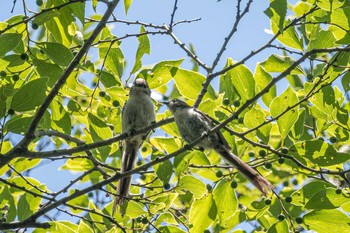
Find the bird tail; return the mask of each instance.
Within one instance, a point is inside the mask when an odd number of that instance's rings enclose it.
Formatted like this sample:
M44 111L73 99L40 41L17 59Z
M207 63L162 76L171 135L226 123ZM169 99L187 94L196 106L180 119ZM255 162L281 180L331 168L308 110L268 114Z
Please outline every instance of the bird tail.
M121 174L122 174L133 169L137 157L137 153L139 145L135 143L126 142L122 157L122 161ZM128 196L131 183L131 176L130 176L120 179L119 181L117 189L117 195L114 202L112 210L112 215L113 217L117 207L117 205L122 205L124 201L126 196Z
M254 169L239 158L225 149L219 149L221 150L216 150L225 160L231 164L243 175L250 180L253 185L262 193L266 196L274 190L274 186L266 179L262 176Z

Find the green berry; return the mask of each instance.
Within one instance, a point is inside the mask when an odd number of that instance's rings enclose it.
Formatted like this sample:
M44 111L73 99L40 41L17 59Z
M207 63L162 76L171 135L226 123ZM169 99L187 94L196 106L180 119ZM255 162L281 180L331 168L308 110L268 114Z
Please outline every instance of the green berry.
M206 229L205 231L204 229L204 233L210 233L210 230Z
M31 29L37 30L39 27L40 26L36 23L32 23L31 27L33 28Z
M342 192L343 191L339 188L337 188L335 192L336 192L336 194L340 195Z
M238 122L239 124L243 124L244 120L243 118L238 118Z
M279 158L278 157L278 162L279 164L283 164L285 161L283 157Z
M147 218L145 217L144 218L143 217L141 221L143 224L147 224L148 222Z
M303 222L303 218L301 217L297 217L295 220L297 224L302 224Z
M281 215L277 215L279 216L277 217L279 221L283 221L285 218L286 217L282 214L279 214Z
M266 200L265 198L265 203L266 205L270 205L272 202L272 200L268 198Z
M228 98L224 98L223 101L223 105L228 106L230 104L230 100Z
M99 94L100 97L105 97L106 96L106 92L104 91L100 91Z
M145 180L146 178L146 177L143 173L140 177L141 180Z
M289 148L283 147L282 146L281 153L286 154L288 154L289 150L287 149Z
M292 181L293 185L298 185L298 181L296 180L294 180Z
M22 53L20 56L21 59L24 60L28 60L29 57L26 53Z
M104 98L106 101L110 101L111 99L112 98L108 95L104 96Z
M212 185L208 184L207 183L206 188L208 191L208 192L212 191L213 188Z
M333 136L331 137L329 138L331 139L329 139L331 143L336 143L337 142L337 138Z
M163 186L164 189L167 190L171 188L169 187L171 187L169 183L165 183Z
M14 74L12 77L12 80L15 82L19 80L19 75L18 74Z
M8 109L7 113L9 114L7 115L12 115L16 112L12 109Z
M219 169L216 173L216 177L217 177L219 178L223 176L223 172L220 170Z
M42 6L43 2L43 0L36 0L36 5L38 6Z
M285 187L289 186L289 181L284 181L283 184L284 188Z
M265 157L266 155L266 151L264 150L259 150L259 152L258 152L260 157Z
M145 147L142 147L141 151L142 149L142 152L146 152L147 151L147 147L143 146Z
M235 181L232 181L230 185L231 185L231 188L236 189L238 185L239 184Z
M285 200L287 203L291 203L292 201L292 197L289 196L285 198Z
M112 104L113 104L114 107L119 107L120 105L119 101L117 100L113 100Z
M235 100L233 103L234 107L239 107L240 105L240 101L239 100Z
M143 222L142 221L142 217L137 217L136 221L139 223Z
M93 197L94 193L93 195L93 192L89 192L88 194L88 198L89 196L90 198Z
M255 153L251 151L251 152L248 153L249 157L251 158L255 157Z
M269 162L265 162L264 166L265 166L266 169L271 169L272 168L272 164Z
M324 138L320 137L316 139L319 139L317 140L324 141Z
M0 74L1 77L6 77L7 73L5 71L1 71Z

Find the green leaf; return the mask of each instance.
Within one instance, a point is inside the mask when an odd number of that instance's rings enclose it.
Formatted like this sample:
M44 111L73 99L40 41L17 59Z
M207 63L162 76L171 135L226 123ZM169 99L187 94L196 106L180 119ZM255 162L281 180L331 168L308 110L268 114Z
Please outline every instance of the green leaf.
M337 10L335 9L342 7L340 6L344 5L345 1L341 0L319 0L315 2L317 3L316 4L322 9L326 11L330 11Z
M46 96L46 89L47 78L40 78L31 81L22 86L17 92L13 95L10 108L15 110L16 111L20 112L33 110L38 105L42 104Z
M10 132L19 134L24 133L26 132L33 118L32 116L26 116L22 114L23 115L18 115L13 117L8 121L6 123L4 129L5 132Z
M230 182L226 179L222 179L216 186L213 192L213 197L215 201L218 210L218 214L220 226L224 227L225 228L229 226L230 224L230 220L237 210L238 208L238 202L235 191L234 190L231 186L231 182Z
M350 218L344 213L339 210L335 209L333 210L321 210L313 211L304 215L303 220L303 224L304 228L308 230L312 230L318 233L342 232L348 232L349 230L349 226Z
M77 17L82 24L84 25L85 22L84 18L85 20L85 2L76 2L78 3L69 4L69 6L73 12L73 15Z
M190 191L196 199L201 198L206 192L206 185L200 180L192 176L183 176L180 180L178 185L176 188L177 191L184 189Z
M89 128L91 135L91 136L94 142L101 141L109 138L112 137L112 132L110 128L105 122L101 120L97 117L90 113L88 114ZM99 153L100 151L102 161L105 161L108 156L111 149L111 147L109 146L106 146L98 148Z
M308 46L308 51L312 50L313 49L329 48L334 47L335 41L335 39L331 31L318 30L314 35Z
M192 204L190 209L189 218L189 223L193 226L190 228L190 232L202 232L208 228L212 223L215 219L217 214L217 208L213 199L213 195L211 194L206 194L200 199L195 200Z
M55 130L65 133L69 135L71 131L71 126L72 128L70 116L63 106L59 101L55 100L54 99L51 103L51 117L52 115L51 127Z
M249 128L253 128L259 125L264 122L265 122L265 114L261 109L257 108L254 105L244 116L244 125L248 127Z
M68 66L72 60L73 59L73 55L71 51L66 47L63 44L50 42L44 42L39 45L40 47L45 53L53 62L55 64L63 66Z
M342 85L345 91L345 92L349 92L350 90L350 72L347 72L342 78Z
M255 94L255 82L252 74L249 69L245 66L244 65L240 65L228 71L226 74L231 80L233 86L237 93L240 97L241 98L241 102L245 102L247 100L251 99ZM234 64L234 63L230 58L228 61L228 65L230 65Z
M179 155L174 158L174 164L175 172L176 176L179 176L183 173L182 172L186 171L188 167L190 164L191 159L196 155L194 154L200 153L202 153L195 150L194 150L187 153L183 153Z
M173 168L172 163L168 160L153 166L154 170L155 170L158 177L163 183L164 184L168 183L172 175Z
M267 233L288 233L290 232L289 229L288 225L286 220L282 220L284 221L279 221L275 223L268 229Z
M184 60L185 59L179 59L181 60L166 61L162 61L155 65L153 69L152 70L152 74L151 78L147 79L150 88L153 89L160 87L166 84L172 79L176 72L178 67L179 67Z
M206 79L202 74L188 70L178 68L174 77L174 78L176 86L181 94L183 96L189 99L196 99L202 88L202 84L205 80Z
M289 27L280 34L277 38L281 43L287 46L298 50L303 51L303 43L301 38L299 38L299 37L295 28L296 27L290 26L292 27ZM277 25L272 20L271 22L271 28L273 32L276 35L278 33L279 29ZM287 25L291 24L291 22L292 21L288 20L286 22Z
M52 221L50 225L51 225L52 231L50 228L50 232L57 232L72 233L76 233L78 229L78 226L75 224L71 222L65 221Z
M44 12L33 19L32 23L34 23L40 26L41 25L54 18L55 17L57 17L60 13L56 10L55 9L48 11Z
M78 228L78 233L94 233L93 229L87 224L82 220L80 220Z
M125 14L127 14L130 7L132 3L132 0L124 0L124 2Z
M261 63L262 67L268 72L275 72L279 73L283 72L291 66L291 65L296 61L291 58L287 56L284 57L273 54L268 58L268 59ZM291 71L290 74L300 74L304 75L305 74L303 70L299 64L298 66Z
M291 202L295 205L300 206L305 206L308 201L317 193L320 191L324 190L331 187L335 187L331 184L323 181L315 180L317 181L313 181L303 186L303 187L296 191L291 195L293 201Z
M33 213L30 209L30 206L26 198L28 196L26 195L31 195L29 194L25 194L21 196L18 202L18 220L21 221L26 219Z
M66 170L71 171L82 172L86 171L90 169L94 166L92 162L89 160L87 159L78 158L74 159L68 159L63 166L60 167L61 170Z
M99 51L99 55L101 60L105 59L105 66L112 74L117 76L119 80L122 75L124 70L125 62L123 53L116 43L115 43L114 47L113 47L109 49L108 47L100 46ZM109 52L108 53L108 54L105 53ZM107 56L107 57L104 56L108 55Z
M162 226L159 228L160 232L165 233L187 233L180 228L175 226L171 226L171 225L169 226Z
M304 130L305 126L304 127L305 122L305 118L306 114L305 108L303 108L299 110L299 117L298 119L293 126L291 130L291 132L292 136L296 139L298 139L304 134Z
M141 68L142 64L141 60L144 54L150 54L150 42L148 37L146 33L145 35L138 36L138 39L139 45L136 54L135 63L133 68L130 74L132 74L134 73ZM140 29L140 34L145 33L146 31L144 27L142 25Z
M177 193L165 193L156 196L152 198L153 197L149 198L152 200L152 205L150 205L150 211L153 215L161 210L166 210L170 208L174 202L178 195Z
M1 35L0 36L0 45L1 43L0 50L0 57L3 57L7 52L11 51L17 47L21 42L22 44L22 38L21 34L15 33L6 33Z
M346 44L350 43L350 34L349 36L348 32L350 29L350 7L348 6L346 7L337 9L333 11L332 10L331 19L331 25L329 25L329 30L332 32L338 43L342 43Z
M46 62L45 61L34 58L32 59L33 63L37 71L42 78L44 77L49 79L47 85L50 87L52 87L63 73L63 70L59 65Z
M264 70L262 66L259 63L256 67L256 69L254 75L254 79L256 84L255 87L255 92L258 93L262 90L271 82L272 78L272 76ZM262 96L262 99L265 105L268 106L269 106L272 100L272 99L276 97L276 87L274 84L268 91L267 93Z
M350 159L350 153L345 153L337 152L333 146L321 140L315 140L299 142L293 145L292 149L293 153L295 153L308 159L315 164L322 166L331 166L339 164L342 168L343 163L344 163Z
M325 209L334 209L340 207L341 205L350 201L349 197L348 197L343 194L337 194L335 188L327 188L327 189L319 191L319 192L312 196L312 198L306 203L305 208L310 209L320 210Z
M287 1L285 0L270 0L270 4L269 8L265 10L265 14L271 19L272 23L276 25L279 29L281 31L283 30L284 24L285 19L287 11Z
M283 138L286 138L294 124L297 121L298 117L298 108L296 107L289 109L290 107L298 102L298 98L295 93L291 88L289 88L285 91L279 96L272 100L271 104L270 105L270 110L272 117L275 117L279 115L285 111L288 110L286 113L277 119L277 123L279 128L279 130Z
M134 219L142 215L147 213L140 204L134 201L130 200L128 203L126 211L126 214L132 219Z

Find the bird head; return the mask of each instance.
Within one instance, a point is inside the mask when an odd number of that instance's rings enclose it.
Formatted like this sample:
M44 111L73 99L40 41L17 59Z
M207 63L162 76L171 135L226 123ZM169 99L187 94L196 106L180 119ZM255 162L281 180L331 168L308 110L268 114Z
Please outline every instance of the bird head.
M169 109L172 113L174 113L179 110L181 110L185 108L190 108L190 106L185 102L179 99L174 99L170 101L166 101L162 103L166 104Z
M138 78L134 81L133 85L130 90L131 93L143 93L149 96L151 95L151 93L150 89L146 80L139 78Z

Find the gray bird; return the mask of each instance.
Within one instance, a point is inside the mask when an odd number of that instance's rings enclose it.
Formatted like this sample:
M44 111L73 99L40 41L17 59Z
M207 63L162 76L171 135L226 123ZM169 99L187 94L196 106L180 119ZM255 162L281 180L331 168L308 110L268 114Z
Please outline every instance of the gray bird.
M129 97L123 108L122 115L122 133L129 133L150 125L155 122L156 115L155 114L154 106L151 99L151 91L145 79L137 78L134 82L130 90ZM133 169L137 158L138 150L147 136L149 132L137 135L126 139L123 143L123 149L121 174ZM128 195L131 182L131 176L120 179L119 181L117 191L117 196L114 203L112 211L112 216L114 215L117 205L121 205Z
M175 122L183 139L188 143L190 143L197 139L214 127L211 119L197 109L190 106L182 100L175 99L169 102L164 102L168 107L174 116ZM269 181L263 177L255 170L235 155L231 153L231 148L221 132L217 131L200 141L196 146L202 149L213 149L225 159L229 163L235 167L238 171L252 182L256 188L257 188L266 196L272 191L274 190L274 187Z

